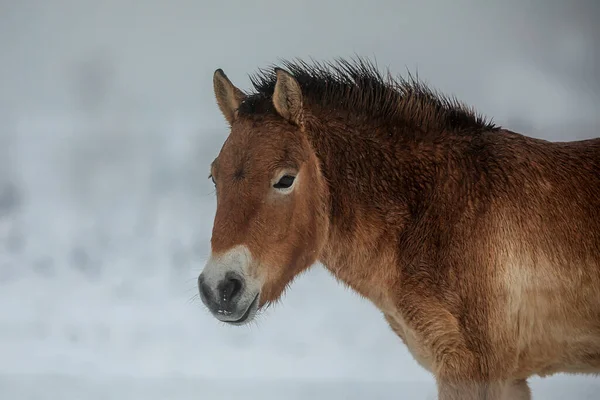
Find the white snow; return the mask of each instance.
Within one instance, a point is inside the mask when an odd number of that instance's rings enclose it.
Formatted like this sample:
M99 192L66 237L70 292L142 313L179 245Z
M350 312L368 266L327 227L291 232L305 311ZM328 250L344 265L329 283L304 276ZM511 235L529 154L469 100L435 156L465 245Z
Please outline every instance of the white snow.
M412 359L398 339L394 337L374 308L338 285L319 267L298 280L282 303L262 316L258 323L249 327L229 327L215 321L193 297L193 277L155 273L150 276L123 274L89 279L76 272L60 277L26 273L2 282L0 299L0 398L5 399L234 399L243 396L249 399L302 399L306 398L339 399L382 398L435 399L435 383ZM600 382L590 378L559 377L533 381L534 392L544 399L597 398Z

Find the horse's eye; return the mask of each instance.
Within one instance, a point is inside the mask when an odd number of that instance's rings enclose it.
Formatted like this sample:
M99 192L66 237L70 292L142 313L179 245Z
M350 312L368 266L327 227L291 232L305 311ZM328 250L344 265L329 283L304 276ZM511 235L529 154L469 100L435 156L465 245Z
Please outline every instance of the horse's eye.
M294 176L288 175L284 175L275 185L274 183L274 188L279 189L287 189L291 187L294 182L295 178Z
M215 180L212 174L210 174L209 177L209 179L211 179L213 183L213 184L217 185L216 184Z

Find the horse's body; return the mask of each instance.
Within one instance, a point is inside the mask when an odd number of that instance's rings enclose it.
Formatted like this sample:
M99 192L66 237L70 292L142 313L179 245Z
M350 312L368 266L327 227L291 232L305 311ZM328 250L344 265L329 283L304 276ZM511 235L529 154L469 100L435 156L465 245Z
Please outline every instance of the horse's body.
M336 277L375 304L418 362L436 376L440 399L530 399L526 378L560 372L600 373L600 140L554 143L527 137L489 124L459 104L432 93L418 83L382 79L369 65L342 63L334 65L335 74L322 67L288 63L291 74L278 69L253 80L258 93L247 95L236 89L219 69L215 74L215 92L219 106L233 129L210 171L217 184L218 205L212 240L213 255L200 279L201 298L220 320L240 324L250 320L259 308L277 299L297 274L319 260Z

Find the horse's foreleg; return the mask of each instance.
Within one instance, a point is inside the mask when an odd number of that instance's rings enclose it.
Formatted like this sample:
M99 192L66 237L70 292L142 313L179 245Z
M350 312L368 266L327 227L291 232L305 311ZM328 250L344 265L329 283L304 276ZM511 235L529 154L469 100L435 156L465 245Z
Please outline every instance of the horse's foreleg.
M439 400L531 400L531 393L526 380L495 382L491 383L473 382L466 381L462 382L449 382L439 378L437 380Z
M488 385L481 383L469 382L467 381L458 383L446 381L440 378L437 379L438 395L438 400L501 400L501 397L491 397L487 396L488 389Z

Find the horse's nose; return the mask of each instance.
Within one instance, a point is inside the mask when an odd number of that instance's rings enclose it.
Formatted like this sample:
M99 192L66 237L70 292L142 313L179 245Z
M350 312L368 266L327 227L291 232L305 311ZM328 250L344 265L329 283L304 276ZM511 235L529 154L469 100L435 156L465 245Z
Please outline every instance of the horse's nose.
M237 324L242 324L252 319L259 307L259 300L261 285L258 280L247 273L249 267L250 257L242 252L236 250L227 252L217 257L211 256L198 278L198 285L199 295L202 301L214 317L223 322Z
M216 285L210 285L205 278L204 273L201 273L198 279L198 287L201 300L214 312L225 315L235 311L236 306L243 292L244 285L243 281L237 274L231 273L226 274Z

